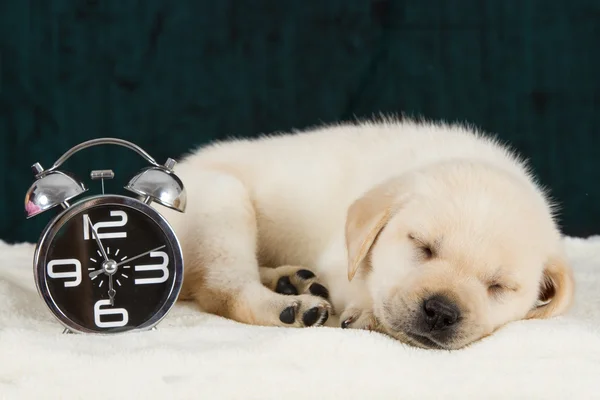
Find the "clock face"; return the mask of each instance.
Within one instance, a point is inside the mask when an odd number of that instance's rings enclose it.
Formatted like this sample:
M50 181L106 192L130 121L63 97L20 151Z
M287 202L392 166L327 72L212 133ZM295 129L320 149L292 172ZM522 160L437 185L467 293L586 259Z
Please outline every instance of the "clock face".
M119 196L101 196L78 204L66 210L46 232L38 247L36 272L38 286L51 309L68 327L76 331L110 333L151 326L163 317L176 300L181 284L182 262L180 248L169 227L153 208L133 199ZM99 244L94 232L98 234Z

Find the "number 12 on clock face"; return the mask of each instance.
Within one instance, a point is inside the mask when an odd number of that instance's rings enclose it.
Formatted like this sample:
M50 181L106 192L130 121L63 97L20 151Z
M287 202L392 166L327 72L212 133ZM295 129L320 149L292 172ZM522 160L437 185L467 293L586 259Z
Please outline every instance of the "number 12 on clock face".
M110 217L118 217L114 220L101 222L95 222L93 229L97 232L100 239L107 239L126 238L128 233L124 231L112 232L102 232L106 228L120 228L125 226L128 220L127 213L121 210L110 210ZM83 215L83 240L89 240L91 239L90 219L87 213Z

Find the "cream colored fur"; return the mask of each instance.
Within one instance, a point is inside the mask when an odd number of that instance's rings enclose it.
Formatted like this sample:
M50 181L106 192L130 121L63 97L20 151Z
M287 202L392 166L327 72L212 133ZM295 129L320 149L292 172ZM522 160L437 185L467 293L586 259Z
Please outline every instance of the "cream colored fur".
M317 324L339 326L344 320L349 328L375 329L412 344L425 347L459 348L488 335L512 320L547 317L562 313L570 305L573 289L571 270L565 261L559 232L549 202L524 164L503 146L465 126L421 122L388 120L320 127L309 131L274 135L252 140L233 140L207 145L187 155L174 170L183 181L189 194L186 214L166 213L183 246L186 271L181 299L193 299L206 311L249 324L302 327L305 314L312 309L318 310ZM448 341L421 342L410 335L412 323L426 297L441 292L461 309L460 326ZM298 295L283 295L273 291L279 277L292 276ZM329 290L328 300L311 294L309 288L311 282L319 282ZM317 275L305 284L293 274L300 269L309 269ZM295 318L290 324L281 320L285 310Z

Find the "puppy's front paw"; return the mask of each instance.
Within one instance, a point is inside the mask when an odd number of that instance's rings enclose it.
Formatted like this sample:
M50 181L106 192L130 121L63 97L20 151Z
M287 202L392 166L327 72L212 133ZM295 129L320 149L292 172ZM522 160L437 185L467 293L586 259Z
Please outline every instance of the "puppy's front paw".
M349 307L341 314L340 321L340 325L342 329L354 329L375 330L378 324L376 318L371 310L364 310L359 308L353 307Z
M335 314L329 301L329 292L325 286L318 282L317 276L311 271L303 267L286 265L275 268L260 268L261 283L282 297L278 298L283 304L277 305L279 320L278 325L298 327L323 326L331 315Z
M303 267L295 266L282 266L274 269L266 268L261 268L260 272L262 283L277 293L288 295L293 295L304 294L316 296L328 300L329 298L329 292L327 288L319 282L317 276L310 270Z
M279 319L284 325L300 327L321 326L326 322L329 317L331 310L331 306L327 301L315 296L307 295L300 295L298 296L291 296L293 300L290 304L286 304L279 315Z

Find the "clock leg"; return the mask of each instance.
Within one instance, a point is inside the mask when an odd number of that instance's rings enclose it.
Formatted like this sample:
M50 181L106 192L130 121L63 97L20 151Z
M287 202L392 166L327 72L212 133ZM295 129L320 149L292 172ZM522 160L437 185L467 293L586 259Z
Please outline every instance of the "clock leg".
M65 334L73 334L73 332L67 328L65 328L62 333Z

